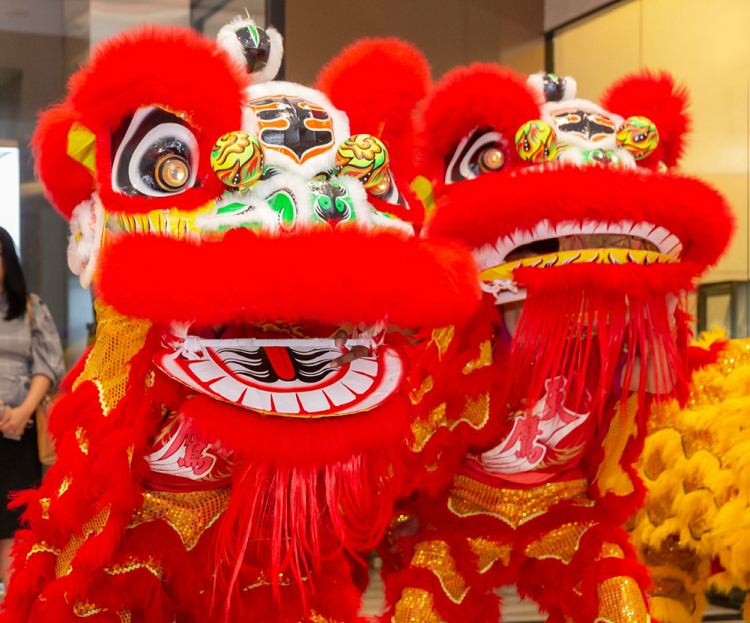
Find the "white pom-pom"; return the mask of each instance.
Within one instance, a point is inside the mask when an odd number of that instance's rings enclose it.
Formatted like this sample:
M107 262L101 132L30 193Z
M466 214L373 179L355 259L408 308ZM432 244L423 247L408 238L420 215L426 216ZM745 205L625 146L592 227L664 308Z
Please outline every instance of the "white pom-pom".
M239 16L221 28L217 36L217 42L225 50L238 62L247 68L252 75L254 84L270 81L276 77L280 68L283 56L283 38L275 28L262 29L257 27L251 18ZM270 41L270 47L266 64L262 67L255 70L249 67L245 51L236 34L236 32L244 28L256 29L260 38L264 32Z

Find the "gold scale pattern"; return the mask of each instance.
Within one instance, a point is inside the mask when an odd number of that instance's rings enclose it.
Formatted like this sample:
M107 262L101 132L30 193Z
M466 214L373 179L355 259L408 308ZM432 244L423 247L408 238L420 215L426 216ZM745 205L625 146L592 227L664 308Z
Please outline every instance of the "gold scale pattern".
M159 520L164 520L177 532L188 551L192 550L197 544L203 533L217 520L227 507L231 494L231 487L223 487L212 490L189 492L171 492L151 491L144 494L144 505L134 513L129 528L133 528L144 523Z
M572 522L564 524L546 533L539 539L531 543L526 547L525 554L528 558L543 559L553 558L560 560L565 564L569 564L578 550L581 538L595 522Z
M95 307L98 321L95 345L88 357L83 371L73 384L74 391L84 381L92 381L98 388L101 407L106 417L125 395L130 370L129 363L142 347L151 324L149 321L129 318L119 314L112 308L96 300Z
M407 588L403 590L400 598L395 607L394 615L391 619L392 623L444 623L443 619L435 610L433 597L429 592L422 589L411 588Z
M486 572L500 559L506 567L509 563L513 547L512 544L502 543L481 537L476 538L469 538L467 539L473 552L477 557L478 572L482 574Z
M411 562L411 566L426 569L434 573L447 597L456 604L461 603L469 590L465 580L458 570L456 563L450 552L450 547L446 542L438 540L420 542L417 546Z
M457 475L454 479L448 506L451 512L461 517L487 515L495 517L515 528L544 513L555 504L564 500L571 500L582 506L593 506L593 502L585 497L588 486L586 479L550 483L527 490L508 489L490 486L463 475Z
M597 590L599 602L598 615L595 623L601 622L606 623L646 623L650 621L648 609L638 584L633 579L623 576L617 576L606 580L600 584Z
M452 431L462 422L468 423L474 430L479 430L484 427L489 419L489 411L490 399L489 394L483 394L475 399L467 398L465 406L460 417L448 423L447 414L447 403L442 403L430 411L426 420L420 420L413 423L412 428L414 438L412 450L420 453L425 447L431 437L442 427L446 427Z
M104 530L110 513L110 507L107 506L85 524L82 528L81 534L74 534L70 539L66 545L60 552L57 558L55 568L56 577L61 578L71 573L72 569L72 562L81 546L92 536L97 536Z

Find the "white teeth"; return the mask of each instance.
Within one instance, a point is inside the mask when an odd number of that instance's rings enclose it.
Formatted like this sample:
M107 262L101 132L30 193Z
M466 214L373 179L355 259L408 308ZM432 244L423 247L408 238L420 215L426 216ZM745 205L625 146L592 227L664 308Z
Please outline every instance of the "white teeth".
M350 369L357 372L373 377L377 374L378 368L378 364L373 359L361 358L350 363Z
M665 240L671 235L669 231L663 227L657 227L650 235L648 239L661 247Z
M157 231L156 230L151 220L150 216L147 216L148 228L149 233L154 233Z
M300 400L305 411L312 413L316 413L328 410L331 406L329 401L322 390L313 390L315 391L302 392L298 394L299 400Z
M198 377L198 379L205 383L211 380L217 379L219 377L225 376L225 374L215 362L211 361L201 361L190 366L190 371Z
M271 399L271 395L266 392L262 392L249 386L242 400L242 405L259 411L270 412L272 408Z
M329 400L336 406L340 406L352 402L356 396L352 392L343 385L339 383L329 387L326 387L324 391Z
M342 379L342 383L351 390L358 394L362 394L366 392L374 382L372 378L356 372L352 372Z
M300 407L296 392L284 393L271 392L271 395L275 410L282 413L295 414L300 413Z
M534 226L531 231L516 230L512 235L499 238L495 245L488 244L473 252L478 266L482 270L504 263L509 253L519 247L537 241L553 238L560 238L579 235L598 234L629 235L647 240L655 245L661 254L667 255L675 259L679 259L683 246L679 239L665 228L646 222L636 223L626 220L615 223L604 223L587 219L581 222L575 221L563 221L554 225L545 219Z
M227 376L213 383L209 386L211 390L215 392L230 402L237 402L240 398L245 388L242 384L230 377Z

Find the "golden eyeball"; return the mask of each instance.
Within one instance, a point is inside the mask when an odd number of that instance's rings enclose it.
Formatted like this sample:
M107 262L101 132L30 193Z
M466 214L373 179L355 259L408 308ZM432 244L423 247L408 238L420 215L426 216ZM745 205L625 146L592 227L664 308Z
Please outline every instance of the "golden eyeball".
M533 120L525 123L520 127L515 137L515 145L517 152L522 159L528 162L537 163L541 163L554 160L558 154L558 148L556 142L556 134L554 129L546 122L539 120Z
M636 160L640 160L645 158L651 154L657 148L659 141L659 135L656 126L651 120L646 117L640 116L634 116L626 119L617 131L616 135L617 145L631 153Z
M480 154L478 160L478 165L481 172L485 173L501 170L505 163L505 154L501 149L495 146L492 146L484 149Z
M246 188L259 181L265 166L265 156L263 148L257 137L242 131L235 131L226 134L217 140L212 150L210 159L212 168L221 181L228 186L235 188Z
M156 164L154 174L154 178L158 186L163 190L170 192L176 192L181 190L186 187L190 174L190 166L186 159L179 155L171 154L161 158Z

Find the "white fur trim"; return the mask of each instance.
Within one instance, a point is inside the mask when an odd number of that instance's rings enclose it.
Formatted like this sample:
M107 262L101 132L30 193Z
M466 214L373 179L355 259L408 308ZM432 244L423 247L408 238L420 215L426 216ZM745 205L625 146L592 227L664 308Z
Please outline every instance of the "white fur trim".
M350 133L348 118L345 113L335 108L328 98L319 91L298 84L279 81L273 81L253 85L246 90L246 97L249 102L263 97L280 96L299 97L325 109L332 119L333 131L333 144L329 150L312 158L301 164L297 163L293 158L277 150L265 148L266 163L288 170L293 171L306 178L311 178L319 173L332 170L335 162L335 156L338 146L349 137ZM242 129L257 136L259 131L258 122L252 109L246 107L243 117Z
M69 239L67 254L68 265L73 274L78 275L82 287L88 288L96 268L104 232L105 212L98 197L95 193L91 198L82 202L73 210L69 224L71 233Z
M217 42L234 60L246 67L246 58L234 32L238 29L249 26L258 27L250 17L237 16L221 28L217 36ZM271 42L268 62L264 68L256 72L252 72L253 82L257 84L273 80L276 76L280 68L284 52L282 35L273 27L264 29Z

